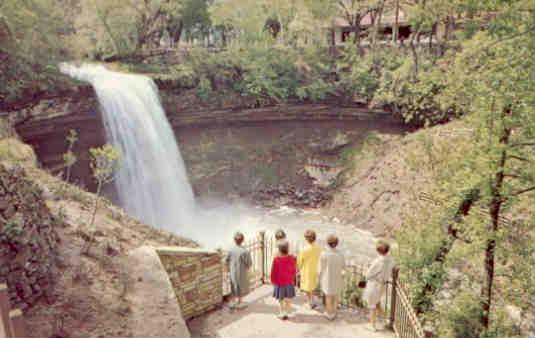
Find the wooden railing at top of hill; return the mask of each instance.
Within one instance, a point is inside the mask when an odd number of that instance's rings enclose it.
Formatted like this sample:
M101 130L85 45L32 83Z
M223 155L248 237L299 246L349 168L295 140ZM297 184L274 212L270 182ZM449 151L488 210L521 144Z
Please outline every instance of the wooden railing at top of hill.
M399 270L394 268L391 281L388 282L385 294L382 301L384 309L389 316L390 326L397 338L430 338L429 334L425 333L416 313L411 304L409 294L405 285L399 277ZM260 232L258 236L252 240L248 241L244 244L251 254L253 264L250 275L252 287L258 287L264 284L269 284L271 265L275 250L275 242L273 238L266 236L264 232ZM360 298L362 290L358 288L358 282L364 278L365 272L368 266L355 264L350 264L345 267L344 276L345 282L344 288L341 293L341 305L348 308L364 307ZM224 277L223 293L226 295L230 294L230 285L228 273L226 273ZM291 253L296 255L302 246L297 242L291 244Z
M12 310L9 299L8 288L6 284L0 284L0 312L1 316L0 329L0 337L13 338L28 338L26 327L23 318L21 310Z

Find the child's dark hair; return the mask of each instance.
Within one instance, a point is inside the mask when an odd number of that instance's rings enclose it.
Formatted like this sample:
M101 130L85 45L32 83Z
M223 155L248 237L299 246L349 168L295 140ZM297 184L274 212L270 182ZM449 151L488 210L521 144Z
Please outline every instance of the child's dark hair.
M332 248L336 248L339 242L339 240L337 236L332 234L327 237L327 244Z
M387 242L383 240L379 240L377 244L376 249L378 253L384 256L384 255L388 254L388 253L390 249L390 244Z
M284 255L288 255L289 251L289 245L288 241L284 240L280 240L277 245L278 249L280 253L280 254Z
M236 232L234 236L234 240L237 245L241 245L243 243L244 239L244 235L240 232Z
M312 230L306 230L304 234L304 237L308 243L312 243L315 242L316 238L316 233Z
M278 229L275 233L275 239L277 240L281 240L286 238L286 234L282 229Z

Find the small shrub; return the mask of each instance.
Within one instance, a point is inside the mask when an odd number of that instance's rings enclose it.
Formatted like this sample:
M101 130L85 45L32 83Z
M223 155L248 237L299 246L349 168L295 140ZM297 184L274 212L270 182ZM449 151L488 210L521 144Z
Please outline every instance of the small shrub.
M453 303L448 308L441 317L440 327L438 336L442 338L479 338L484 329L480 321L481 315L481 304L478 298L467 292L462 292L457 295Z
M213 93L212 86L210 80L203 76L201 78L197 87L197 94L202 100L207 101L210 99Z
M24 232L23 226L23 222L20 218L15 216L16 217L11 218L6 221L1 229L0 234L0 242L7 243L12 243L23 244L20 241Z
M195 71L190 65L184 64L180 64L170 69L170 77L176 84L180 88L194 88L199 81L198 75Z
M292 53L287 50L282 50L271 48L252 48L239 54L233 53L240 59L241 75L241 81L236 83L235 89L244 96L255 98L260 106L273 100L279 102L285 100L292 95L294 95L297 85L297 74Z
M322 79L317 79L311 83L306 85L301 86L297 88L296 93L297 97L301 100L307 100L317 101L324 100L332 91L332 85L326 82Z
M114 174L119 164L120 154L118 150L111 145L107 144L97 148L92 148L89 150L90 154L90 165L93 177L97 184L97 189L95 196L94 207L92 213L91 220L89 224L91 228L94 226L95 219L98 208L102 187L114 179ZM90 247L93 241L93 240L86 241L86 246L83 251L85 254L89 253Z
M358 281L353 279L349 279L349 277L346 277L346 286L343 292L342 296L341 303L347 306L352 307L364 308L365 304L362 298L363 293L363 289L358 287Z
M390 107L394 112L402 117L406 123L415 126L432 125L445 122L459 114L454 106L446 106L440 102L440 95L446 87L445 74L439 67L434 65L428 61L420 66L420 71L414 75L414 70L413 61L407 58L403 64L397 69L384 73L381 80L381 86L378 90L376 98L378 102Z

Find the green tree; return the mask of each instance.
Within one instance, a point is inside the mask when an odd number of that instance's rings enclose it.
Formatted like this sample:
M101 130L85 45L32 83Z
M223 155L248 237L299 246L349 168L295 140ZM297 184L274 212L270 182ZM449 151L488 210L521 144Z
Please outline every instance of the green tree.
M181 16L183 5L183 0L81 0L81 11L76 24L80 39L79 44L85 49L85 53L98 58L113 55L117 57L139 52L158 46L160 40L169 26L169 32L172 36L176 35L176 27L171 24L176 22Z
M208 10L209 7L213 0L187 0L184 5L181 15L182 16L183 28L186 34L186 38L191 39L196 38L200 38L202 39L206 37L210 34L212 28L212 24Z
M0 103L7 103L20 99L24 90L37 91L47 89L59 81L59 74L56 65L62 58L62 54L70 54L64 46L64 40L71 32L70 20L70 2L66 0L30 0L24 1L6 0L0 2L0 83Z
M94 180L97 184L97 189L95 195L95 202L89 226L93 227L98 208L98 204L101 192L104 185L114 180L114 174L119 165L120 157L119 151L111 145L107 144L101 147L93 148L89 149L90 157L90 166Z
M533 172L535 161L534 143L535 137L535 64L530 56L533 52L533 39L528 33L533 25L527 16L518 16L518 7L506 6L493 24L501 29L474 35L463 47L452 63L443 89L438 95L437 101L446 106L457 105L466 112L461 124L467 131L467 136L457 143L456 154L444 147L437 149L436 141L427 142L432 150L421 160L433 159L426 166L432 165L436 173L433 177L436 184L434 194L450 202L434 214L427 215L423 225L417 227L418 236L401 236L406 267L418 272L412 277L416 304L425 311L432 309L422 304L437 303L439 291L456 280L450 275L452 267L462 272L468 279L458 281L477 303L466 308L465 316L478 319L478 324L473 326L475 337L503 336L499 318L504 306L512 303L525 310L530 307L529 299L535 297L533 265L525 262L532 260L533 248L526 247L525 241L533 240L535 223L533 218L509 221L508 217L524 213L527 204L532 203L535 197L535 179ZM438 311L446 315L435 318L444 325L445 318L455 318L458 322L459 315L448 317L449 310L441 306ZM466 191L471 187L477 190L477 199ZM510 13L517 13L517 19L510 21ZM478 213L469 212L476 205ZM516 292L517 297L505 297ZM472 292L476 287L480 292Z

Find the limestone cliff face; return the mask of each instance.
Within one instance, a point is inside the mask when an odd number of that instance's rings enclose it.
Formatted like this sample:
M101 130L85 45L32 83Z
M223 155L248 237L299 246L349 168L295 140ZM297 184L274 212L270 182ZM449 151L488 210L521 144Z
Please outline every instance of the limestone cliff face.
M42 165L50 170L55 175L63 170L64 162L63 155L67 150L67 144L66 137L71 129L78 132L78 140L75 144L73 151L78 155L78 159L72 169L73 173L73 181L82 186L92 189L94 185L89 169L89 157L88 152L89 148L99 146L105 143L105 135L97 98L92 88L83 86L76 91L72 91L69 95L61 97L41 100L36 106L26 108L12 114L17 132L25 142L33 147Z
M324 184L315 184L326 176L329 185L335 181L339 173L337 158L342 147L338 147L335 151L322 149L330 144L333 138L350 135L347 143L358 142L369 129L388 129L392 132L403 128L386 113L368 110L358 106L341 106L334 104L316 104L292 103L253 108L241 98L230 97L224 102L203 102L190 90L179 90L159 82L162 104L175 131L187 167L191 182L197 195L216 197L253 199L261 204L276 205L287 204L302 207L316 207L324 204L327 190ZM63 155L67 150L66 136L72 128L78 132L79 139L73 148L79 159L72 169L72 178L74 182L91 190L95 188L89 170L88 149L106 143L105 133L98 102L92 89L83 86L65 97L43 100L39 104L18 113L17 131L25 141L33 146L42 165L56 174L64 169ZM113 190L108 196L113 199Z

